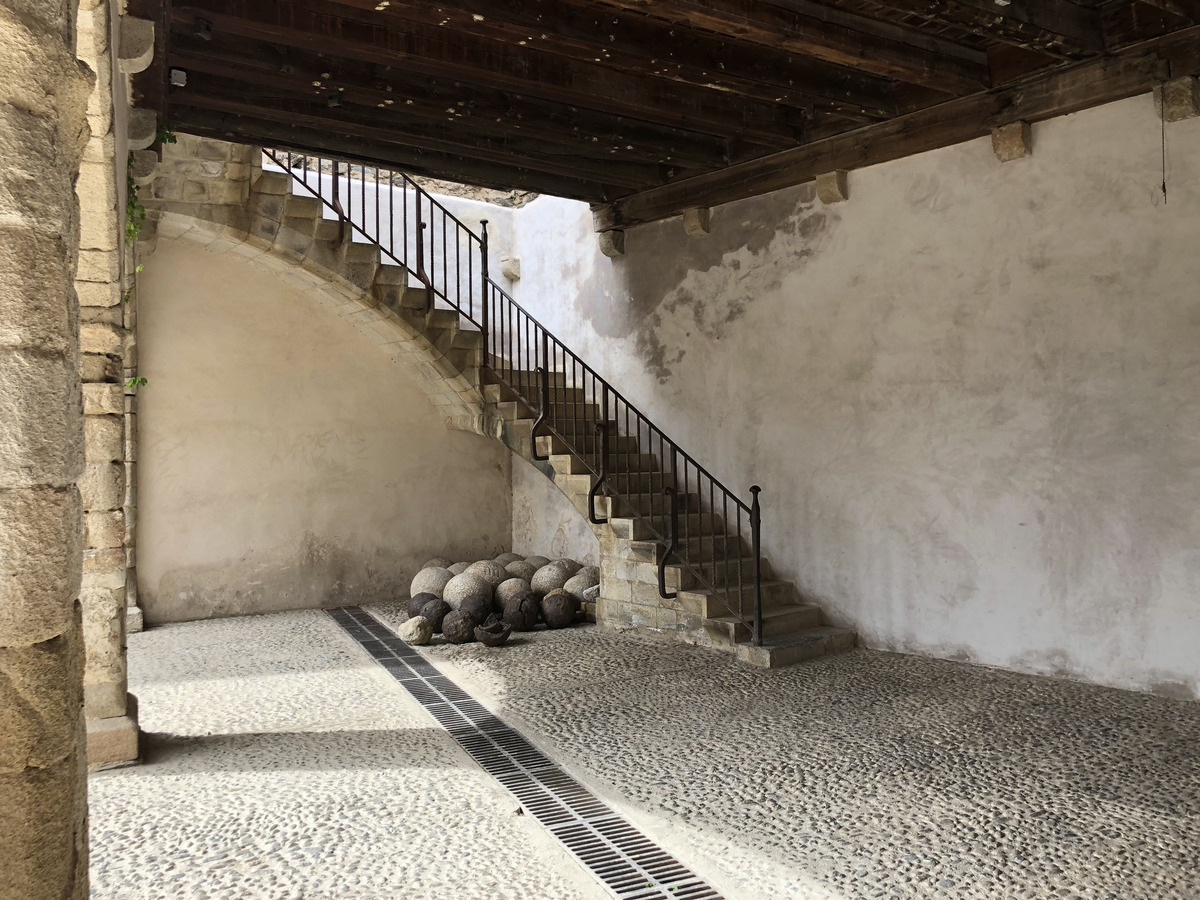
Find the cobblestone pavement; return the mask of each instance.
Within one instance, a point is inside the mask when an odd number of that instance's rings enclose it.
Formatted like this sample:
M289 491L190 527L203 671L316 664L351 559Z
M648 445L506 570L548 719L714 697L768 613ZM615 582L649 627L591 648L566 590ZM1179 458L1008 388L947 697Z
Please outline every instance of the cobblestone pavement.
M324 613L306 612L213 621L157 628L130 636L130 689L139 696L146 751L145 765L99 773L90 778L92 897L104 900L203 900L207 898L322 900L487 898L597 900L606 894L529 816L516 816L517 802L468 758L445 732Z
M428 658L731 898L1007 900L1198 900L1200 896L1200 704L907 656L862 650L776 671L753 670L713 651L593 628L515 635L507 646L492 650L476 645L430 647ZM372 608L393 627L406 616L397 605Z
M1200 705L863 649L785 670L759 671L700 648L588 627L515 635L503 649L443 645L426 648L429 658L732 900L917 900L1058 900L1200 900ZM143 728L151 732L146 765L94 775L90 780L93 896L104 900L255 898L508 898L568 900L606 896L579 867L488 777L325 615L314 611L170 626L130 636L131 689L140 696ZM393 627L406 617L397 605L372 608Z

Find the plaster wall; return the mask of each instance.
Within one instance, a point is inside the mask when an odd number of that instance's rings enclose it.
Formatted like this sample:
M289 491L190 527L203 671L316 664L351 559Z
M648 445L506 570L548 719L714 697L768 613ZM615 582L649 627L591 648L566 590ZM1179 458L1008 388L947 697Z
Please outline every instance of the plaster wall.
M428 557L490 558L509 548L512 517L509 452L499 444L479 435L448 430L427 397L362 333L278 273L228 253L218 254L162 237L140 283L141 372L150 382L140 392L139 590L147 621L159 622L374 601L405 594L412 576Z
M513 514L512 519L512 551L524 555L542 555L552 559L566 557L584 563L598 566L600 562L599 542L587 520L552 480L528 462L514 454L512 465Z
M1033 126L1033 156L1000 164L985 139L850 173L850 201L824 207L806 185L713 210L711 234L690 239L677 218L628 231L623 259L601 257L585 205L543 197L514 213L524 276L514 289L525 306L731 487L764 486L764 547L777 575L792 580L839 624L853 624L867 645L1192 697L1200 695L1200 269L1200 119L1167 125L1168 203L1163 203L1160 124L1148 95Z

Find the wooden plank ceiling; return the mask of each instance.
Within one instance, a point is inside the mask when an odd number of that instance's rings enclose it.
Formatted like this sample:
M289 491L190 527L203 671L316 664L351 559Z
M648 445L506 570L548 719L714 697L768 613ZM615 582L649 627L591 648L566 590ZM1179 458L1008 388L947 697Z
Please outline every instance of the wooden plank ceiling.
M157 62L135 81L135 101L156 111L178 131L376 161L419 174L498 188L517 188L567 196L604 206L610 227L619 227L801 181L819 171L862 165L974 137L1007 120L1043 118L1150 89L1157 80L1196 72L1200 0L651 0L129 0L130 12L160 22Z

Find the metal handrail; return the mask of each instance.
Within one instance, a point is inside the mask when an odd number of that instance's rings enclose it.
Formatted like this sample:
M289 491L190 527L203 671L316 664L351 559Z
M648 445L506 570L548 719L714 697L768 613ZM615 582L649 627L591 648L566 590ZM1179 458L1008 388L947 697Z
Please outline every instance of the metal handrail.
M489 276L487 220L482 221L482 234L476 234L406 174L346 159L266 149L262 152L337 215L341 235L349 231L378 246L382 255L414 274L429 293L428 309L440 301L479 328L483 335L484 369L539 415L533 425L532 452L538 459L537 436L557 437L597 480L589 494L588 513L593 522L609 521L595 514L595 496L602 491L611 500L625 503L623 517L638 520L665 549L658 565L659 594L666 600L677 596L665 586L665 568L672 559L750 630L755 645L762 642L761 512L758 485L751 488L753 499L747 504L710 474L593 369L537 321ZM626 438L626 466L612 467L611 443L614 436ZM742 571L744 539L751 540L751 573ZM655 478L662 480L658 488L661 512L655 513ZM367 196L368 172L374 172L374 196ZM354 205L354 168L358 168L358 208ZM384 214L381 187L387 188L387 210ZM476 253L481 261L478 277L473 266ZM640 497L648 500L648 512L639 508ZM637 450L632 466L628 460L630 447ZM400 211L395 209L396 189L400 189ZM646 456L657 457L657 465L646 465ZM712 516L705 536L703 516ZM345 166L344 204L341 178ZM427 203L431 221L423 217Z

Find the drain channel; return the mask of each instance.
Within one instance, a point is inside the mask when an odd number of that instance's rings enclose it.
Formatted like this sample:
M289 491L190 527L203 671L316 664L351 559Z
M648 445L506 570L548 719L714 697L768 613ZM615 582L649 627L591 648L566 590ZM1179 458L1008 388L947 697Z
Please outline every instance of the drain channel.
M373 616L361 608L330 609L327 613L412 695L478 763L516 797L521 805L621 900L653 900L657 898L682 898L686 900L722 900L719 893L631 825L453 682Z

